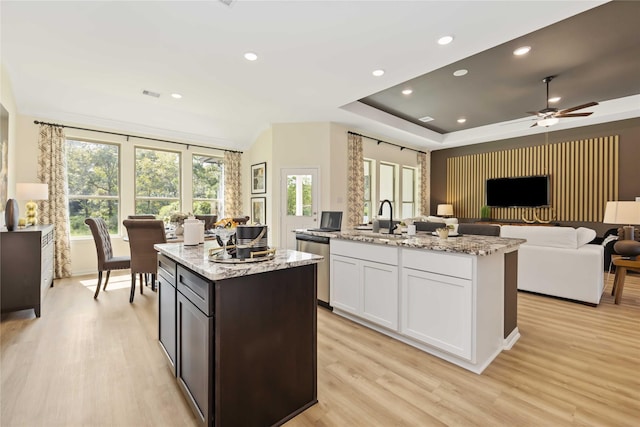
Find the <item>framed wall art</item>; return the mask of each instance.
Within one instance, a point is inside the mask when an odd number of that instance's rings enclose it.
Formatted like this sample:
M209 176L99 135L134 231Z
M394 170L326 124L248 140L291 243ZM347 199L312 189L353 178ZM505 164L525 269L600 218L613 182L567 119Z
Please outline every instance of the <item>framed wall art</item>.
M251 166L251 194L257 194L266 193L266 162L262 162Z
M255 197L251 199L251 206L252 222L257 224L266 225L266 197Z

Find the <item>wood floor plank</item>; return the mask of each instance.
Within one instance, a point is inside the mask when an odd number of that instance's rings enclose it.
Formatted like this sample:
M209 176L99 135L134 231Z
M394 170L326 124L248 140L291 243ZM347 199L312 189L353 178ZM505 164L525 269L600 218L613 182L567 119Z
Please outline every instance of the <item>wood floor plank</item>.
M640 418L640 275L629 275L620 304L615 306L611 295L612 275L598 308L527 293L519 293L518 324L522 336L512 349L502 353L480 376L342 318L322 308L318 308L318 403L287 423L286 427L386 426L638 426ZM0 426L196 426L195 418L177 386L157 342L157 294L146 288L143 296L137 293L133 304L128 303L130 275L113 274L107 291L92 299L97 279L89 276L57 281L44 300L41 319L36 319L31 311L4 314L0 326Z

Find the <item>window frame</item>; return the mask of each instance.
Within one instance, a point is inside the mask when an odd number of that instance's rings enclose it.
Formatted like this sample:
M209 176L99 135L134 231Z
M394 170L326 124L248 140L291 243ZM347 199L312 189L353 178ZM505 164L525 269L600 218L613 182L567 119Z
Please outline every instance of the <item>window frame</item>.
M136 145L133 148L133 209L135 214L145 214L145 213L137 211L137 204L138 200L149 201L178 201L178 206L177 211L182 213L183 205L183 188L184 178L182 162L183 162L182 152L180 151L163 148L152 147L148 146ZM137 150L143 150L164 152L177 154L178 158L178 177L179 181L177 187L177 197L137 197L137 190L138 186L137 179Z
M121 234L122 228L121 220L122 214L122 157L123 155L122 144L115 142L111 142L90 138L86 138L69 136L65 138L65 155L67 179L67 212L70 223L71 221L71 214L70 203L74 200L111 200L115 201L117 206L116 221L116 229L115 233L109 233L110 236L117 236ZM75 194L71 194L69 186L69 168L68 164L69 146L69 141L91 144L116 147L117 153L117 195L113 196L109 195L94 195L94 196ZM87 234L79 235L73 235L70 225L70 240L85 240L93 238L90 230Z
M224 199L224 192L225 188L224 184L225 170L224 157L207 154L197 153L192 153L191 160L192 169L191 178L191 208L192 212L195 212L194 205L197 202L216 202L211 204L214 206L219 206L218 212L213 214L218 215L218 218L223 218L225 208ZM194 159L197 157L216 158L220 165L220 172L219 189L218 193L221 198L215 199L196 198L194 186L195 175L193 172Z

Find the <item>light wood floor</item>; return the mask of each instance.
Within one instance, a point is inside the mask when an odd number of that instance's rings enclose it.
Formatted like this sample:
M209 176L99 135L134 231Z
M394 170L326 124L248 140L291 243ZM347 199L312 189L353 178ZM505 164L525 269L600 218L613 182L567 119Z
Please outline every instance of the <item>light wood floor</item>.
M318 313L318 404L287 423L287 427L310 426L634 426L640 425L640 276L628 276L621 305L615 306L610 295L611 276L601 303L597 308L524 293L519 294L519 326L522 336L512 350L503 352L482 375L476 375L320 309ZM113 276L109 289L93 300L95 277L57 281L45 300L40 320L27 311L2 315L0 326L1 426L192 426L196 423L167 366L157 342L157 295L146 288L144 297L137 293L133 304L128 303L129 275Z

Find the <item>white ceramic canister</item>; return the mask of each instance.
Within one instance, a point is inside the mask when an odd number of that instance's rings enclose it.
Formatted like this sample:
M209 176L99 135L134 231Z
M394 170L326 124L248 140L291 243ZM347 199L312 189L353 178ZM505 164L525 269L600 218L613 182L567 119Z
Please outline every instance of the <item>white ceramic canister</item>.
M194 218L189 218L184 221L184 246L194 246L200 244L200 236L201 222Z

